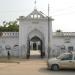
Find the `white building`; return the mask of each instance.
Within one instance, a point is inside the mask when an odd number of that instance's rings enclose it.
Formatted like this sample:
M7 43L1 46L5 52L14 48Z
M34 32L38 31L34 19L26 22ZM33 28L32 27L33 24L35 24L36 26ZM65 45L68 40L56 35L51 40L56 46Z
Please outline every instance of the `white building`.
M50 55L52 56L56 56L60 54L61 53L66 52L71 50L74 51L75 49L75 33L73 32L52 32L52 22L53 20L50 16L49 19L49 27L50 27L49 29L50 41L48 42L48 16L47 16L43 13L42 12L37 10L38 9L34 9L28 16L24 17L25 16L20 16L18 20L19 20L19 32L3 32L1 37L0 35L0 56L7 56L7 52L10 51L10 55L13 56L25 57L29 54L30 56L30 51L33 50L39 50L40 52L41 57L45 57L43 56L47 57L48 55L48 43L50 47L51 48Z

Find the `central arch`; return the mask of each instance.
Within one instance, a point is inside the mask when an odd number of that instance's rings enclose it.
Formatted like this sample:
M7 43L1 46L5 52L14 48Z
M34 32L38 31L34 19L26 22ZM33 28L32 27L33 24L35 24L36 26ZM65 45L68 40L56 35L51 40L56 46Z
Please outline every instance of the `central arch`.
M35 36L31 38L30 43L30 50L42 50L42 41L39 37Z
M42 59L45 55L44 42L44 36L43 35L39 30L35 29L29 33L27 43L27 58L31 57L30 56L30 54L31 50L36 51L38 50L40 52L40 56Z

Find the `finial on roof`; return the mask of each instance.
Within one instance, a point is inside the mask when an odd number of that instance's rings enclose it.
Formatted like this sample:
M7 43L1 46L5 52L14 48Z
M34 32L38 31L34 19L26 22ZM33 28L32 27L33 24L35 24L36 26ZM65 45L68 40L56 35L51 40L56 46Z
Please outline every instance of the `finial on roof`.
M34 1L35 7L34 5L34 10L36 10L36 0Z

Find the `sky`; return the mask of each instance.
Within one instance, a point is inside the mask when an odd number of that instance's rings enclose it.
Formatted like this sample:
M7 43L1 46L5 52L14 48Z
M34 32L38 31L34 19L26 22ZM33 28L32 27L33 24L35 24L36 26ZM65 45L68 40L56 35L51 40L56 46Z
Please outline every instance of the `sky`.
M63 31L64 32L75 32L75 0L36 0L36 6L37 10L40 11L41 11L47 15L48 15L48 3L50 6L50 13L49 11L50 17L51 15L54 20L52 23L52 27L53 31L55 31L59 29ZM0 24L1 26L3 21L8 21L6 22L11 21L17 20L16 19L20 16L26 16L34 10L35 4L34 2L35 0L0 0Z

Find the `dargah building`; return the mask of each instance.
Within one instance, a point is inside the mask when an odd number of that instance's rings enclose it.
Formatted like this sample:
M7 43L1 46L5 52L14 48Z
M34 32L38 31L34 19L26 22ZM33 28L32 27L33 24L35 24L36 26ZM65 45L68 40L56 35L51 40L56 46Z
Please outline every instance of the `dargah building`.
M52 22L55 20L51 17L46 16L43 12L39 11L36 9L34 9L30 14L25 17L26 16L21 16L18 18L19 24L19 32L2 32L2 35L0 35L0 57L5 56L7 56L8 50L11 56L20 57L27 58L28 54L31 58L31 53L32 51L37 52L39 52L38 56L42 58L47 57L48 57L48 54L50 54L50 56L57 56L62 53L70 51L74 51L75 49L75 32L52 32ZM48 51L48 47L50 46L50 51Z

